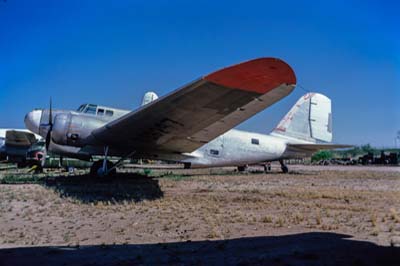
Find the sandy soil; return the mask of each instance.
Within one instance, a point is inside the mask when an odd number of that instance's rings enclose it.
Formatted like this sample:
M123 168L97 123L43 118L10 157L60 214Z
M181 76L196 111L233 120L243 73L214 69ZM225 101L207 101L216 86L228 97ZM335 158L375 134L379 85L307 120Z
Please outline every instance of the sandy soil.
M95 180L83 175L58 174L40 184L0 184L0 265L135 265L139 264L208 265L212 264L259 265L400 265L400 173L399 168L361 169L309 167L293 167L290 174L280 174L274 166L274 173L264 174L253 168L250 173L236 173L233 168L193 170L173 169L153 169L149 177L144 177L125 168L114 180Z

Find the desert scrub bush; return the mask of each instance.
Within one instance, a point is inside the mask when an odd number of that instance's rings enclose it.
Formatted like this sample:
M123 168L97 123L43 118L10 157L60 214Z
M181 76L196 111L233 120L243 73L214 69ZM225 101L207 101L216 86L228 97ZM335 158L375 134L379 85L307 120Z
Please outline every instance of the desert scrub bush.
M396 223L400 223L400 217L399 215L394 208L391 208L390 211L390 218L396 222Z
M302 214L298 213L296 213L293 218L293 222L296 224L299 224L304 221L304 216Z
M172 172L168 172L166 173L165 173L159 176L159 178L164 178L172 180L177 181L188 179L189 179L192 177L188 175L183 175L175 174Z
M219 237L219 235L215 229L216 228L211 228L211 229L206 237L206 238L210 239L214 239Z
M378 219L376 213L372 213L370 217L370 221L373 227L377 227L377 223Z
M0 180L0 184L31 184L42 183L45 181L45 177L44 176L30 175L18 175L12 174L10 175L4 175Z
M371 233L372 236L378 236L379 234L379 232L377 228L374 228L372 232Z
M321 213L319 211L316 215L316 223L317 225L321 225L322 221Z
M152 170L147 168L145 168L144 170L143 168L143 173L145 176L149 176L152 172Z
M280 217L275 221L275 225L278 227L283 227L285 223L285 222L284 218Z
M327 160L332 158L332 153L333 152L324 150L322 151L316 152L316 153L312 155L311 160L312 162L316 162L322 160Z
M272 223L273 220L271 216L264 216L261 220L262 223Z

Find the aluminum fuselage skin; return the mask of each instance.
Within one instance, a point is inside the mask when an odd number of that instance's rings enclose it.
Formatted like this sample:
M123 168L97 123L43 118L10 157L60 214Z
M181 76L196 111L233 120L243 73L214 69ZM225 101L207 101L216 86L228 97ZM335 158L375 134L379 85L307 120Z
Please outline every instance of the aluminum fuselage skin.
M255 133L232 129L208 143L193 152L180 154L164 152L165 151L137 152L135 158L144 158L175 161L190 164L191 167L210 167L227 166L248 165L288 158L287 154L285 154L287 143L299 143L299 140L294 139L292 140L272 135ZM53 119L56 120L58 115L71 115L79 117L79 124L80 128L77 132L86 138L90 137L92 131L129 112L120 110L114 117L98 117L95 115L86 114L73 111L61 110L54 110L53 113L56 114ZM84 143L77 143L77 145L67 145L56 143L52 140L49 146L49 151L62 156L88 160L93 156L100 155L104 155L104 146L100 145L84 145ZM46 138L47 131L41 129L39 121L26 121L34 115L28 114L24 122L30 130ZM126 150L121 150L120 148L110 147L109 152L109 156L117 156L121 157L129 152ZM49 110L41 110L45 115Z
M269 135L243 131L233 129L218 137L192 153L188 154L190 157L182 161L185 163L190 163L192 167L227 166L238 165L248 165L262 162L278 160L283 156L286 149L286 145L285 140Z

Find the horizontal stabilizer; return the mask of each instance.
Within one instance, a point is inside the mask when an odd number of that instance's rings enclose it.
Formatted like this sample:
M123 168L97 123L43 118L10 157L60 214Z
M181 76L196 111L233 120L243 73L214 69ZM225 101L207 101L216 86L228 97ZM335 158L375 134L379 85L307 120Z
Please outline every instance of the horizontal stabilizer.
M353 147L352 145L332 144L287 144L287 151L292 152L297 152L312 153L316 152L320 150L329 150L345 148L349 148Z

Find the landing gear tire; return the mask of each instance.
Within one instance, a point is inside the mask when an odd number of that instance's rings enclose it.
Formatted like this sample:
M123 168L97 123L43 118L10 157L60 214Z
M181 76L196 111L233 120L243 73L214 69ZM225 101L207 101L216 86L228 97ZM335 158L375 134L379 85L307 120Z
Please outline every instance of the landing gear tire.
M39 163L35 166L37 166L34 171L35 174L38 174L43 173L43 168L41 164Z
M283 173L288 173L289 169L288 168L284 163L283 160L279 160L279 161L281 165L281 169Z
M115 168L110 171L109 171L107 175L105 175L102 173L103 169L103 160L100 160L93 163L90 169L90 176L95 177L112 177L116 175L116 170ZM107 160L106 162L107 168L107 169L111 169L114 165L113 163Z
M264 172L267 173L271 172L271 165L272 164L268 163L264 165Z
M282 166L281 169L283 173L288 173L289 171L288 167L286 166Z
M237 168L238 172L243 172L247 170L247 166L246 165L244 166L238 166Z

